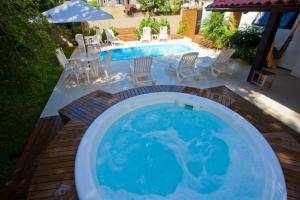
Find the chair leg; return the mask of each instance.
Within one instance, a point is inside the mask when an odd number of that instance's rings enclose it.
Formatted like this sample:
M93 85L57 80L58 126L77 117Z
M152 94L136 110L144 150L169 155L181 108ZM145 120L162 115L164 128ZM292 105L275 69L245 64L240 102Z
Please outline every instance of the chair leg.
M218 77L220 74L221 73L214 68L211 68L211 73L214 77Z
M181 78L179 73L177 71L176 75L179 82L182 82L183 78Z
M76 80L77 85L79 85L79 75L77 74L75 74Z
M87 71L86 73L85 73L87 77L88 83L90 83L90 79Z

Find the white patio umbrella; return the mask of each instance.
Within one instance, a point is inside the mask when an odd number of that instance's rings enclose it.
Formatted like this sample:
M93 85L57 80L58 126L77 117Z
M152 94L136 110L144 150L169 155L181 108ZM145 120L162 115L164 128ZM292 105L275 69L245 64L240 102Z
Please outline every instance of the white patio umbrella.
M94 7L82 1L78 0L72 0L70 1L65 1L63 4L46 11L41 14L45 16L46 16L49 22L52 23L67 23L80 22L84 22L98 20L113 19L113 16L108 13Z

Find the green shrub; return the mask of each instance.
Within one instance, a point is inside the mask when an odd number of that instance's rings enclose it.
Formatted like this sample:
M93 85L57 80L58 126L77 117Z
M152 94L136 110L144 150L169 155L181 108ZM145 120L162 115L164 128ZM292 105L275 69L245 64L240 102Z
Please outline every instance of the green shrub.
M113 32L116 37L118 34L116 27L110 27L110 28Z
M92 0L86 2L89 2L87 3L94 7L100 9L100 5L98 4L96 0L94 0L90 1Z
M257 46L259 45L262 35L262 31L256 27L252 26L248 26L244 28L244 29L236 31L231 37L229 40L228 46L235 49L236 51L233 57L240 58L246 61L250 64L252 63L254 59L256 54Z
M139 3L141 7L140 10L144 12L154 10L155 6L154 8L154 4L153 0L138 0L138 4Z
M170 33L170 24L167 18L161 18L159 24L161 26L166 26L168 30L168 33Z
M224 19L224 13L214 12L213 12L209 14L209 15L203 22L201 29L201 34L209 39L213 41L215 47L217 48L221 48L225 47L228 43L230 36L233 34L234 30L229 30L229 24L232 23L232 20Z
M176 4L175 4L173 8L172 13L174 15L176 15L180 13L180 6Z
M103 42L107 40L107 36L106 35L105 30L104 28L101 35L101 39ZM110 27L109 29L111 29L116 37L118 34L117 29L114 27Z
M150 17L146 17L148 18L144 18L140 23L139 26L136 30L136 33L140 39L143 33L143 28L146 27L150 27L151 29L151 33L154 34L159 34L160 26L167 26L168 28L168 32L170 29L170 25L167 19L168 18L163 18L159 21L154 18Z
M96 34L96 30L93 28L84 28L83 35L86 36L92 36Z
M185 24L181 21L180 20L179 26L177 30L177 34L181 34L181 35L185 33Z

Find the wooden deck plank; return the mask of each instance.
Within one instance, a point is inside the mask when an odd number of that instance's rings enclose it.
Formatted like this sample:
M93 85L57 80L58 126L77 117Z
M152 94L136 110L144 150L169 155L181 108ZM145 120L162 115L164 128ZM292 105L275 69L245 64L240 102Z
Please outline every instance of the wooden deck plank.
M27 143L21 156L17 163L15 168L11 176L6 183L3 188L1 192L1 199L19 199L26 196L30 181L35 168L36 168L36 160L41 151L44 149L47 144L56 134L63 126L61 118L57 116L52 117L40 118L36 124L31 134L28 139Z
M39 155L40 160L32 178L27 198L29 199L48 198L57 199L63 197L64 195L57 197L57 193L62 184L64 184L71 188L74 186L74 163L77 150L78 146L83 135L87 127L84 123L73 119L67 123L64 127L51 141L48 145L46 149ZM65 157L69 158L62 162L57 162L56 158L60 158ZM64 146L65 143L61 141L70 141L70 137L72 139L68 146ZM47 163L44 162L45 159L49 159ZM76 197L76 194L71 194L75 197Z

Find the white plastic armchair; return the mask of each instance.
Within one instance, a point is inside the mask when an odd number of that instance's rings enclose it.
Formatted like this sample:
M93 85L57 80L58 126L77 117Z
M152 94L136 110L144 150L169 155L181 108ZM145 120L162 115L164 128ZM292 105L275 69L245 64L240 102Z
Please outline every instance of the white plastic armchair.
M107 29L106 28L105 33L107 37L107 41L113 45L125 44L124 43L124 42L120 40L120 39L115 36L112 30L113 29Z
M64 73L63 71L64 76L63 78L64 80L68 77L72 75L74 75L76 78L76 72L74 70L74 66L72 66L70 62L66 57L62 49L61 48L57 48L56 51L56 55L58 60L60 64L64 69Z
M168 40L168 30L167 26L162 26L160 27L159 40Z
M200 78L201 74L196 68L196 61L198 57L199 52L193 52L189 53L183 54L180 61L177 66L170 64L169 69L169 71L175 72L178 80L180 82L187 78L193 78L197 77Z
M112 53L110 50L103 58L103 59L100 66L100 71L104 74L106 79L109 80L113 79L112 78L112 61L111 63L112 57Z
M89 83L90 83L90 79L89 74L91 68L89 67L88 66L86 62L82 62L82 61L76 59L72 59L71 61L70 59L70 63L73 67L73 70L75 73L77 83L79 86L79 80L80 76L84 76L84 78L86 78L88 82Z
M140 83L152 81L153 82L151 74L152 62L153 61L152 57L140 57L142 58L138 58L134 59L133 67L131 64L130 68L130 72L129 72L134 83L136 85Z
M83 35L81 34L76 34L75 37L75 41L77 42L80 53L87 53L85 44Z
M143 33L140 39L141 42L149 42L151 39L151 28L149 27L144 27L143 29Z

